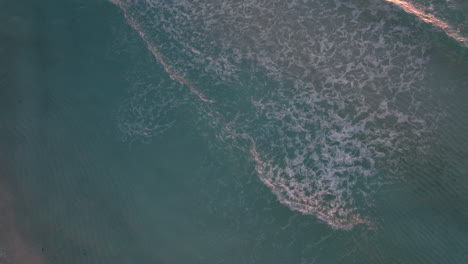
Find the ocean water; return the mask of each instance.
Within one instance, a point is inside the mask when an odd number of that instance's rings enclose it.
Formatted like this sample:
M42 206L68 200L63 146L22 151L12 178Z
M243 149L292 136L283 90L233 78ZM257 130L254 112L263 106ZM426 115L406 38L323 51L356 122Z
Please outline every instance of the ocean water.
M0 1L0 264L187 263L277 264L380 263L468 263L468 2L464 0L270 0L229 1L225 0L82 0Z

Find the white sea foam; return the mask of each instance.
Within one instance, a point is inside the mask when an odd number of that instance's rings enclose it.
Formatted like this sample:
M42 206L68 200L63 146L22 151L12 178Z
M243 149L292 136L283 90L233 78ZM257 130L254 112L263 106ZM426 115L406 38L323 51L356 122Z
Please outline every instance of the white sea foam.
M468 46L468 38L462 35L460 29L462 25L459 25L455 28L446 21L444 19L440 18L433 14L434 10L433 6L428 7L430 8L425 8L417 4L410 1L404 0L384 0L390 3L395 4L406 12L412 14L416 16L421 20L443 31L450 37L458 41L467 48Z
M159 51L156 45L149 39L137 20L128 14L127 8L127 4L123 1L119 0L113 0L111 1L120 7L129 25L139 34L141 38L145 43L153 55L156 60L161 64L171 79L187 86L193 94L195 94L201 101L212 103L213 101L206 98L204 94L194 87L191 83L178 73L176 69L166 61Z
M345 1L240 1L176 0L169 2L143 0L128 2L134 12L149 20L144 23L154 23L153 28L162 29L182 49L174 52L185 57L178 63L177 77L199 67L222 81L236 83L237 98L216 97L217 104L199 108L216 128L220 128L220 140L232 139L252 157L261 181L272 190L280 202L292 209L308 215L313 215L336 228L348 229L357 224L370 224L371 220L365 216L366 209L372 206L372 197L381 185L392 180L392 172L397 171L399 158L408 151L424 153L434 120L433 113L425 111L427 105L431 104L431 97L424 85L427 43L414 34L413 30L398 23L398 14L384 5L376 4L365 9ZM246 62L257 66L248 69L244 68ZM145 41L151 48L151 38L147 37ZM183 84L192 83L184 78ZM248 98L239 95L250 94Z

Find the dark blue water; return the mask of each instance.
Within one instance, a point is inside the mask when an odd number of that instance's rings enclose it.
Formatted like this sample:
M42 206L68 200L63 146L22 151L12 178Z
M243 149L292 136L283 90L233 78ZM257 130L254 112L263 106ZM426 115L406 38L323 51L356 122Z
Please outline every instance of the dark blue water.
M462 1L267 1L149 0L81 1L0 1L0 107L1 186L0 205L0 263L388 263L465 263L468 259L467 199L468 181L468 69L466 4Z

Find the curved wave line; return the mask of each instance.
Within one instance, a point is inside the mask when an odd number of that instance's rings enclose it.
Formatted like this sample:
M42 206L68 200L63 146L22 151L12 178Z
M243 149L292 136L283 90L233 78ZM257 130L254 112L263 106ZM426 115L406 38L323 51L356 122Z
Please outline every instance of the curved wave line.
M467 48L468 46L468 39L460 35L459 29L454 29L446 22L436 17L432 14L424 12L421 8L416 5L411 3L404 0L383 0L396 5L402 9L406 12L412 14L416 16L423 21L436 27L440 29L446 33L450 37L458 41Z
M365 224L372 227L372 222L362 218L360 215L352 215L347 219L340 219L336 217L334 209L327 208L321 200L307 201L297 195L287 186L271 178L267 168L268 167L263 158L257 151L256 143L252 136L244 132L239 132L230 127L230 123L225 123L224 128L232 137L242 139L250 142L249 148L243 150L249 153L255 164L255 169L258 174L259 178L264 185L268 187L277 198L280 203L285 205L290 209L301 213L305 215L313 215L317 218L323 221L333 228L348 230L359 224ZM126 4L121 0L110 0L115 4L119 6L123 13L127 22L140 36L154 56L161 64L166 72L169 74L170 78L188 86L192 93L196 94L202 101L212 103L213 101L205 98L203 94L190 84L190 82L177 73L175 69L165 61L163 57L156 47L145 34L139 23L130 16ZM224 119L216 112L210 114L216 118ZM192 48L191 51L198 55L204 55L199 51Z
M358 224L365 224L371 228L373 228L373 222L363 218L359 215L351 215L349 219L345 220L336 218L331 211L323 206L320 201L316 200L312 203L308 203L298 196L287 186L280 182L272 182L268 177L264 169L265 165L256 149L255 142L251 138L252 144L250 151L251 155L256 164L256 170L260 177L261 182L268 186L271 190L278 198L281 203L286 205L291 209L306 215L313 215L317 218L325 222L333 228L347 230L351 229ZM282 194L286 191L287 195Z
M154 43L152 43L141 28L141 26L129 15L126 7L124 3L120 0L111 0L111 2L117 5L122 11L125 18L127 22L140 36L143 41L144 41L148 48L155 58L163 67L166 72L172 80L176 81L184 85L187 85L192 93L198 96L200 100L205 101L203 102L213 103L214 101L206 98L205 95L195 88L189 81L185 79L170 65L165 61L162 55L158 50L158 49Z

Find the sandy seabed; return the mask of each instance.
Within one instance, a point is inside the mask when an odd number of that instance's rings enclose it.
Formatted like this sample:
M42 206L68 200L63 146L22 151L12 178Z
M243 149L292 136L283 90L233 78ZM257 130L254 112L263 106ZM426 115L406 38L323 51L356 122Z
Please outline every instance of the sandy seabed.
M44 258L39 249L34 247L31 242L26 240L23 234L20 226L14 213L14 201L12 197L8 192L6 186L0 183L0 264L41 264L45 263Z

